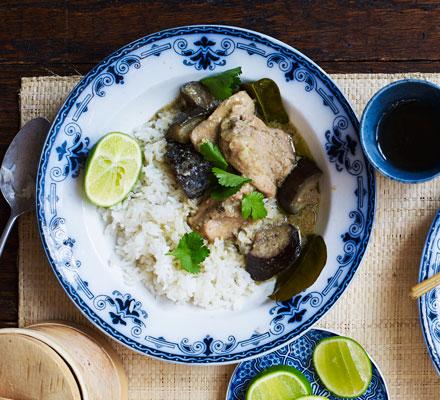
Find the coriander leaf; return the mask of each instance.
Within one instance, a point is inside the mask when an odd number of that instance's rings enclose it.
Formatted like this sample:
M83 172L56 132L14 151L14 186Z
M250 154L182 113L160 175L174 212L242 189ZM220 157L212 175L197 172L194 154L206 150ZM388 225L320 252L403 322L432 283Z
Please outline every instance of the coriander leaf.
M200 272L200 264L210 253L210 251L204 244L202 236L199 233L194 232L186 233L180 240L176 250L170 253L165 254L174 256L179 259L181 264L182 268L189 272L194 274Z
M166 255L172 255L179 259L181 264L182 268L189 272L194 273L198 273L200 270L199 266L193 266L193 262L191 256L187 250L188 249L179 248L178 246L175 251L171 253L167 253ZM180 247L180 242L179 245Z
M188 248L192 251L191 257L193 261L198 264L202 262L205 258L209 256L210 251L204 244L203 238L200 234L195 232L190 232L192 233L187 234L187 244Z
M211 191L211 195L215 200L220 201L229 197L236 193L241 189L242 185L238 185L240 186L230 187L223 187L219 186L217 187Z
M228 166L228 164L222 154L218 146L210 142L204 142L200 147L200 152L203 156L205 160L210 162L216 167L226 170Z
M246 219L250 216L252 209L251 203L248 199L246 194L242 200L241 205L242 215L244 219Z
M224 100L232 95L234 91L238 90L241 83L241 79L237 76L242 73L241 67L237 67L202 79L199 81L206 86L214 97L219 100Z
M253 220L261 219L267 216L267 211L265 208L263 200L264 199L264 195L258 191L254 191L249 194L245 195L242 201L242 215L245 220L251 215Z
M218 181L219 184L226 187L235 187L252 181L251 179L247 178L234 174L230 173L219 168L213 167L212 170L213 174L217 177Z
M210 174L209 177L211 194L210 194L215 200L220 201L229 197L239 191L242 186L242 184L239 185L234 187L225 187L220 185L217 178L213 175L215 174Z

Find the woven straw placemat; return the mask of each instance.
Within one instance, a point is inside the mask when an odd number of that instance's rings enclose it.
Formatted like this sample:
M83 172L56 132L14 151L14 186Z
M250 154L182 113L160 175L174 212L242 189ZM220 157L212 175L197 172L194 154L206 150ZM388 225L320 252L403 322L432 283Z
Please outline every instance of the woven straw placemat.
M338 303L317 326L335 331L358 340L377 362L386 379L392 399L409 400L432 400L440 398L440 380L426 350L419 322L417 303L408 297L411 286L417 282L420 259L426 235L440 203L440 179L417 185L406 185L389 180L377 174L377 207L376 220L370 244L360 271L352 284ZM224 399L229 379L234 369L233 365L212 367L178 365L154 360L136 353L108 339L121 356L129 378L130 399L180 399ZM60 319L91 325L67 297L52 272L41 245L36 223L35 215L29 214L20 218L19 229L19 325L24 326L41 320ZM38 115L52 119L71 89L81 77L36 77L23 78L20 95L22 124ZM374 74L332 75L336 83L347 96L359 115L369 98L381 87L393 81L407 77L425 79L440 85L440 74L402 74L396 75Z

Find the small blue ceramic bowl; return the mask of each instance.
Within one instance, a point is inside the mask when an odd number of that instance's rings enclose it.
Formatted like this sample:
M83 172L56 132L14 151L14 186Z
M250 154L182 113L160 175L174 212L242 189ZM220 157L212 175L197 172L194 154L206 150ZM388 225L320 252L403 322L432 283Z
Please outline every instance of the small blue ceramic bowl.
M440 175L440 162L438 167L426 170L414 172L401 169L396 167L386 160L379 148L378 143L378 124L385 115L392 110L397 103L409 100L420 100L430 104L437 108L440 108L440 87L426 81L417 79L407 79L394 82L384 87L375 94L370 100L364 110L360 123L360 137L361 143L364 153L376 170L385 176L394 180L406 183L421 183L432 179Z

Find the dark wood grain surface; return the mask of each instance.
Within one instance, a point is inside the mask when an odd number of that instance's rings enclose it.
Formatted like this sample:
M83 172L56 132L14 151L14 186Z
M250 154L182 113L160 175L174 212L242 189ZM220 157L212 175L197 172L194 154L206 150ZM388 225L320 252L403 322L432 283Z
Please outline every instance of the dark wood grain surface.
M329 73L380 72L392 73L413 71L430 72L440 71L440 1L394 0L361 1L267 0L165 0L161 1L135 0L58 0L36 1L0 0L0 159L4 155L9 144L19 128L18 94L21 76L84 74L103 58L125 44L146 35L171 27L194 24L220 24L237 26L262 32L292 45L318 63ZM18 244L18 236L16 227L8 240L0 262L0 327L16 325L18 308L17 271L16 265ZM0 229L4 226L9 215L9 207L2 197L0 203Z

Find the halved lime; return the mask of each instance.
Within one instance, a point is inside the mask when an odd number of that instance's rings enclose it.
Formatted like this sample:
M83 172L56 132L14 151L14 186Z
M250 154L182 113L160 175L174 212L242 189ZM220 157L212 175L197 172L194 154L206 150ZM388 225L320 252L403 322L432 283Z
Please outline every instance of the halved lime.
M297 400L330 400L326 397L317 395L304 395L306 396L301 396L296 399Z
M291 366L283 365L278 365L267 368L254 377L251 381L247 390L246 396L246 400L292 400L296 399L300 396L310 394L312 393L312 388L306 377L299 371Z
M313 354L313 363L316 371L323 385L331 392L337 396L344 398L356 398L362 395L367 389L370 384L372 377L372 368L370 359L364 349L355 341L349 338L337 336L323 339L316 345Z
M129 193L137 181L139 176L142 165L142 152L140 147L136 140L130 136L126 134L118 132L112 132L101 138L89 154L86 164L85 173L85 192L89 200L96 205L104 207L110 207L122 201Z

